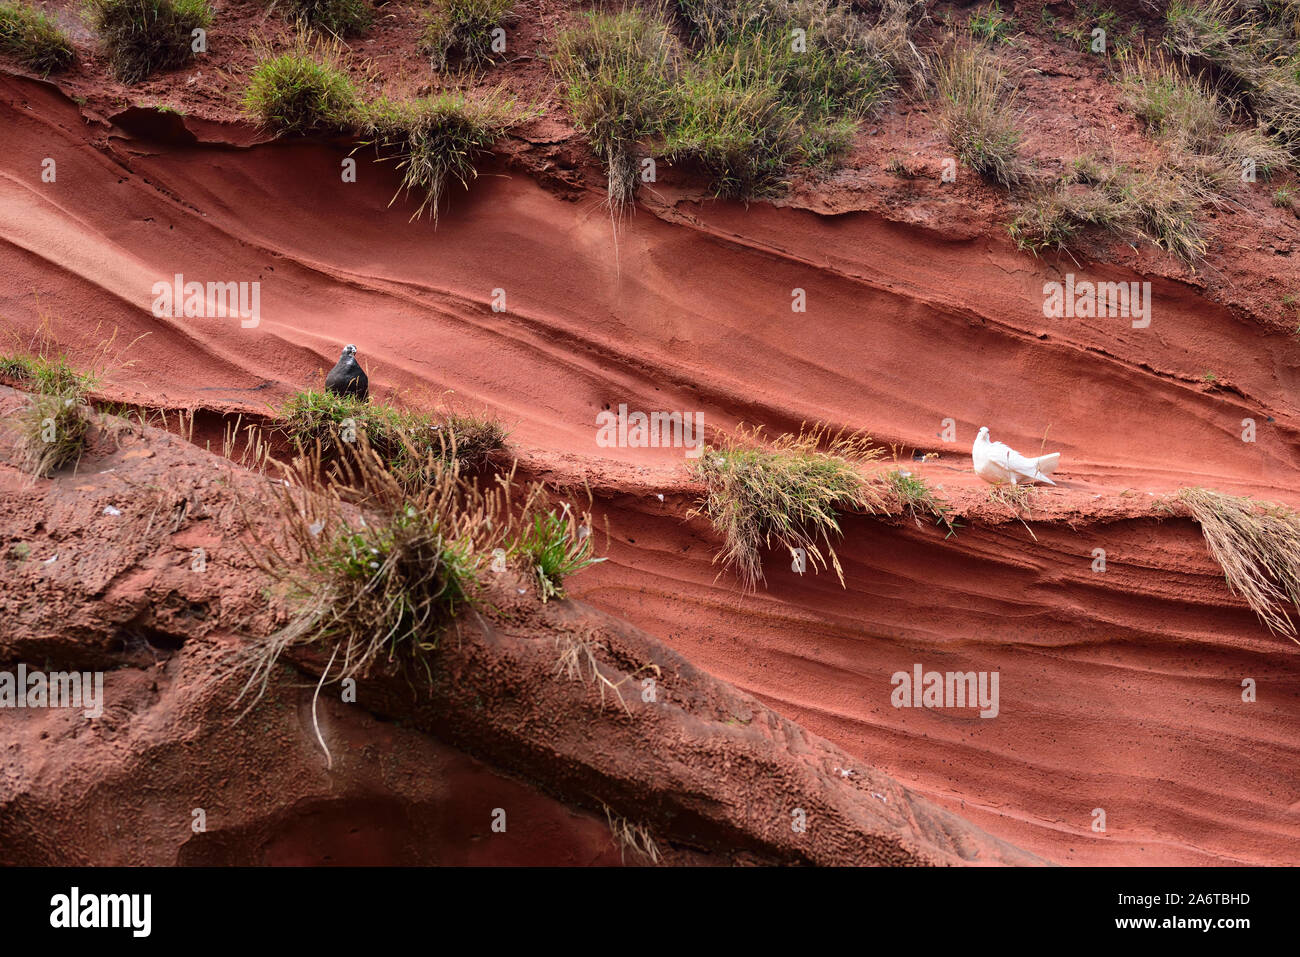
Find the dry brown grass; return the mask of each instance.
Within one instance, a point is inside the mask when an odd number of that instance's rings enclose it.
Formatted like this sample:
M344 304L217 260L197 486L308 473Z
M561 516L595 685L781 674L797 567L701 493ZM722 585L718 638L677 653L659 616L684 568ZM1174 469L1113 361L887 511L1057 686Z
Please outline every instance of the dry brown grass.
M1027 484L1003 484L991 486L988 490L988 496L990 500L1004 505L1019 513L1028 511L1035 490L1034 486Z
M1293 158L1300 161L1300 77L1295 66L1300 52L1300 11L1292 1L1260 3L1226 0L1170 0L1166 14L1167 26L1166 45L1191 63L1210 64L1259 119L1289 150Z
M988 491L988 497L991 502L997 503L1007 508L1037 542L1037 537L1033 530L1025 521L1025 517L1032 518L1030 507L1033 498L1037 491L1037 487L1029 484L1003 484L991 486Z
M284 591L292 606L289 622L274 634L245 648L250 674L240 697L252 692L250 707L261 697L276 661L292 646L318 643L332 649L339 661L333 680L364 677L381 661L428 666L425 658L463 607L474 604L482 572L494 548L502 546L513 524L507 485L502 482L486 489L461 479L457 465L427 454L427 481L414 490L390 469L361 433L355 448L329 466L323 463L319 448L285 468L285 480L269 482L256 492L240 492L240 505L255 540L245 545L250 558ZM262 534L252 516L269 514L278 533Z
M420 483L412 483L360 434L355 443L339 447L332 458L323 457L320 444L281 468L285 478L236 489L237 501L250 534L240 539L250 557L288 602L288 623L270 635L247 644L234 664L249 673L238 699L251 698L245 712L261 699L275 664L290 647L314 645L331 654L321 681L364 678L380 663L432 678L431 657L462 611L486 607L487 573L503 571L495 562L500 555L510 556L521 572L535 579L540 573L532 550L539 518L551 519L550 498L541 482L515 487L512 474L498 475L485 485L461 477L459 462L403 438L402 462L419 461ZM547 541L566 558L558 570L548 564L543 570L557 594L562 574L571 574L596 561L585 536L580 561L573 560L568 524L561 521ZM253 437L245 445L255 466L266 466L265 444Z
M1196 215L1211 194L1205 183L1210 176L1223 173L1223 165L1189 167L1164 160L1148 167L1132 168L1080 158L1055 182L1035 191L1025 201L1008 229L1019 247L1036 254L1049 248L1068 248L1074 239L1088 227L1098 227L1131 240L1147 240L1193 266L1209 248Z
M689 515L706 514L725 543L715 560L737 571L746 589L753 589L763 580L762 551L767 548L804 549L814 568L831 566L843 585L843 572L831 542L841 534L837 513L843 509L871 514L885 511L885 502L877 487L862 476L858 466L881 457L882 450L871 447L870 437L860 433L830 433L822 426L803 427L798 434L785 434L765 443L760 429L740 429L734 438L725 438L716 446L707 447L695 467L695 473L708 487L707 495Z
M579 680L589 686L594 684L598 689L603 709L608 694L613 696L624 711L631 713L621 691L623 685L634 680L639 673L653 671L657 677L660 673L659 665L646 664L629 674L625 674L617 681L611 680L602 670L597 652L607 653L609 648L592 634L565 631L557 634L554 639L557 655L555 674L565 676L571 680Z
M625 864L628 850L648 860L653 864L658 864L661 859L661 854L648 828L644 825L635 824L625 817L615 815L607 805L605 811L610 831L616 845L620 850L622 860Z
M84 450L89 432L92 412L79 388L35 395L19 415L20 439L18 449L18 466L34 478L49 478L55 471L79 461Z
M1267 628L1300 644L1296 624L1284 606L1291 605L1300 610L1300 515L1285 506L1228 495L1204 488L1185 488L1178 493L1178 500L1186 506L1199 524L1211 553L1222 568L1230 588L1242 596Z
M980 44L954 40L933 61L933 73L940 128L960 161L985 176L1005 186L1014 186L1024 178L1023 164L1019 156L1020 133L1017 113L1014 107L1017 91L995 54Z

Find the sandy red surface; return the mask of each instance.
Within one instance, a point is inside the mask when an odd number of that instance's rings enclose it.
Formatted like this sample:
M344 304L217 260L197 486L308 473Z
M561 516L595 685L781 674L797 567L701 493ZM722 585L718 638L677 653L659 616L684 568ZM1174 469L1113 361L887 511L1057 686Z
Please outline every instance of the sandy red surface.
M1300 830L1300 647L1267 632L1225 584L1194 523L1157 510L1158 496L1190 485L1300 504L1297 340L1275 321L1263 321L1217 287L1216 276L1296 277L1290 254L1222 262L1193 279L1168 266L1148 271L1132 256L1105 263L1025 256L987 223L916 222L799 193L782 206L716 203L667 181L614 233L597 191L562 191L512 158L488 164L469 192L457 190L438 224L410 220L391 169L362 160L356 184L338 176L349 143L264 142L248 126L190 120L196 139L170 142L84 121L80 108L51 87L11 77L0 80L6 146L0 160L0 311L20 341L43 326L72 356L87 359L116 332L102 394L151 406L265 413L293 391L319 382L343 343L356 343L376 396L423 407L449 403L501 416L526 470L570 487L590 484L611 559L574 580L572 594L659 636L694 663L1003 839L1060 864L1295 863ZM852 516L839 547L846 585L827 574L795 576L782 556L770 556L768 586L751 595L711 562L718 543L705 523L685 516L699 495L680 450L603 449L594 442L596 413L625 402L631 410L701 412L710 430L750 423L783 432L811 420L868 431L881 445L938 454L917 469L967 517L958 534ZM979 425L1021 451L1061 451L1060 486L1035 495L1027 526L988 501L969 467L969 446ZM890 674L919 664L939 670L999 671L1003 703L997 719L890 706ZM152 284L180 272L189 280L261 282L261 324L243 330L236 319L159 319L150 312ZM1092 280L1151 282L1153 313L1149 329L1118 319L1045 319L1042 286L1069 273ZM40 182L41 159L57 158L57 183ZM807 313L791 312L792 290L806 291ZM1241 701L1245 678L1258 682L1258 702ZM1106 810L1106 833L1091 830L1094 808ZM1095 548L1107 550L1107 572L1092 571ZM951 417L958 441L939 437ZM1257 440L1240 438L1249 417Z

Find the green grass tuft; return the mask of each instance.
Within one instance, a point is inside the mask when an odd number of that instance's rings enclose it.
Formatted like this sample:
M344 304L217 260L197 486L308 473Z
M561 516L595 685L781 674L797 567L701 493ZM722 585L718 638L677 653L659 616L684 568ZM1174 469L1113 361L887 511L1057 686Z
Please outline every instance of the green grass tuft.
M935 58L934 72L940 128L959 160L986 177L1008 187L1018 184L1024 175L1019 153L1021 136L1013 106L1017 91L992 53L982 46L957 42Z
M590 516L579 517L566 503L558 513L554 510L533 514L531 523L526 523L510 546L510 553L526 567L537 582L540 598L544 604L550 598L564 598L563 579L606 559L594 557L590 531Z
M671 161L695 163L711 180L715 196L746 199L778 194L786 185L786 171L795 160L799 141L797 118L781 102L779 92L774 86L746 81L740 72L690 71L674 91L671 124L663 131L659 148Z
M452 412L440 417L421 412L401 410L388 405L322 391L308 390L292 395L279 412L281 433L303 450L319 446L323 454L337 454L344 445L355 447L362 438L386 466L410 485L423 480L429 455L444 463L456 462L463 471L475 470L485 464L491 455L505 447L506 431L500 423L489 418Z
M364 145L373 145L381 158L394 160L402 176L402 190L416 195L421 201L411 219L428 210L436 223L449 180L456 180L466 187L477 174L476 162L503 135L526 116L500 89L468 97L460 93L445 93L413 101L395 102L384 99L368 105L362 110L360 122Z
M369 27L374 17L374 13L365 0L273 0L272 7L281 6L289 20L297 22L311 29L340 38L361 34Z
M679 50L667 24L637 9L632 7L618 14L588 13L577 26L558 35L553 65L564 85L568 106L576 124L585 133L606 169L608 201L613 210L618 213L633 197L638 173L636 152L640 143L660 132L669 106L669 94L679 67Z
M88 0L92 23L106 51L112 71L123 83L138 83L157 71L181 67L192 59L192 30L209 27L212 20L212 9L207 0Z
M1160 56L1138 56L1124 59L1121 87L1128 105L1155 138L1171 141L1194 152L1204 152L1212 148L1223 132L1225 112L1219 93L1184 73L1177 65Z
M240 698L252 692L251 708L263 693L277 660L292 646L319 644L331 655L325 676L337 680L366 677L376 665L389 664L404 670L422 669L431 677L429 657L461 610L474 603L492 548L501 544L506 524L496 520L504 492L485 493L461 480L455 466L434 465L428 482L414 489L404 484L363 438L347 450L345 475L328 472L318 456L301 457L290 470L287 484L271 483L254 492L244 492L239 502L246 518L270 516L277 528L275 534L256 533L256 544L247 546L249 556L277 583L290 604L289 623L270 636L248 646L242 653L251 669Z
M931 490L922 477L899 469L894 469L884 475L884 484L887 491L920 528L922 515L928 515L940 526L948 529L948 536L954 536L959 525L951 516L953 509L951 505L941 499Z
M306 448L319 441L324 452L333 451L339 442L354 443L361 434L366 435L370 446L383 461L389 462L399 450L400 438L413 424L409 414L390 406L348 396L342 396L323 390L305 390L291 395L280 411L281 431L293 442Z
M50 394L89 390L99 381L97 376L75 370L63 356L52 357L43 355L12 354L0 356L0 376L23 385L38 393Z
M359 146L374 146L378 160L394 160L403 180L396 196L413 193L420 201L411 218L416 219L427 210L436 224L450 181L459 181L465 188L477 174L477 163L500 137L533 114L517 107L501 88L468 95L453 91L411 101L378 100L366 103L345 70L343 47L338 41L299 42L291 51L276 54L266 50L244 94L245 109L279 132L348 131L357 136Z
M1207 246L1196 217L1206 195L1204 187L1167 162L1143 170L1080 160L1057 181L1033 192L1022 204L1008 231L1021 249L1037 254L1049 249L1066 247L1088 227L1097 227L1132 240L1146 239L1192 265L1205 255Z
M32 359L24 356L0 356L0 377L14 382L24 382L32 377Z
M318 43L311 47L301 41L295 49L278 54L268 54L257 63L244 94L244 107L267 127L281 133L300 134L316 131L341 131L355 123L361 103L355 87L343 68L340 48L335 44Z
M779 193L795 169L831 170L849 150L858 121L894 86L894 56L904 47L914 5L887 1L874 28L845 5L827 0L740 0L731 4L704 0L678 0L675 9L690 28L691 44L682 44L664 16L631 8L615 14L590 13L558 38L554 63L576 123L586 133L606 167L610 205L617 213L631 200L637 181L637 151L698 167L709 177L716 195L746 199Z
M15 354L0 356L0 377L20 385L34 394L29 403L18 415L20 438L18 446L18 465L35 477L47 477L59 469L78 460L84 450L90 426L91 411L86 399L86 393L96 380L95 376L75 371L63 356L55 357Z
M35 477L48 477L60 468L78 461L85 448L90 422L90 411L83 394L76 389L62 392L36 394L20 414L19 425L22 437L19 448L20 467Z
M776 545L789 549L803 548L814 567L833 567L842 585L843 573L830 541L841 534L837 511L845 509L874 513L882 508L885 501L857 469L860 464L877 458L880 451L871 448L867 437L856 433L828 435L819 428L783 435L763 446L758 429L707 448L694 467L694 474L707 485L707 495L692 513L706 515L725 543L715 560L735 569L747 589L763 581L762 550Z
M988 42L1010 43L1018 24L1015 17L1004 13L998 1L993 2L971 13L968 18L968 25L971 35L978 39Z
M446 70L452 61L467 67L484 67L492 65L498 56L492 49L494 31L513 18L516 0L438 0L438 7L429 14L420 42L420 52L428 56L433 70Z
M1250 3L1233 0L1171 0L1166 11L1166 46L1190 62L1210 65L1271 135L1288 149L1293 160L1300 160L1300 12L1291 0Z
M1268 179L1291 164L1291 155L1283 144L1262 128L1235 129L1233 123L1234 105L1215 88L1207 86L1161 55L1154 57L1144 54L1124 57L1121 89L1128 105L1152 136L1163 143L1170 155L1170 161L1206 191L1222 192L1240 180L1247 159L1253 164L1256 176Z
M398 510L382 521L359 524L341 522L326 539L311 571L345 593L338 605L337 623L353 618L368 641L376 640L389 654L400 652L403 644L415 644L426 650L432 647L439 627L454 617L461 606L467 602L479 570L466 541L449 540L444 523L412 506Z
M491 574L505 570L496 560L512 552L529 560L528 574L537 576L543 600L562 595L563 578L593 564L588 537L580 534L575 515L538 514L534 506L548 494L541 484L533 484L518 498L509 478L499 478L484 487L462 478L458 464L430 457L421 483L412 486L362 436L343 450L339 469L328 466L318 454L300 456L287 471L288 479L241 490L238 504L253 534L244 544L249 558L273 580L289 603L287 623L275 633L245 646L240 655L250 674L238 698L251 697L245 713L259 701L282 654L297 646L318 646L326 665L321 681L364 677L378 666L432 678L440 641L466 608L493 609L486 597ZM406 455L419 455L413 445Z
M27 69L46 75L66 69L76 61L76 52L70 40L60 27L56 19L44 11L19 0L0 0L0 53L16 58Z

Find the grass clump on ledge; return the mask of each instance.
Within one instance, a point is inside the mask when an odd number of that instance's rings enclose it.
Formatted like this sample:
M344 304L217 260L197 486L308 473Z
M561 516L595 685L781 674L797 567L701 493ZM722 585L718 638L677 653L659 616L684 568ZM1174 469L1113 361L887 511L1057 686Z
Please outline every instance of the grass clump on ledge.
M410 415L391 406L320 390L309 389L293 394L280 410L281 430L291 441L307 449L318 441L324 453L334 452L340 443L354 444L364 434L368 445L383 461L388 462L400 451L400 437L410 426Z
M1178 494L1178 501L1185 505L1200 525L1211 554L1222 568L1230 588L1242 596L1267 629L1299 643L1296 624L1283 606L1290 604L1300 610L1300 515L1288 507L1229 495L1202 488L1184 488Z
M526 568L531 569L538 586L539 596L544 604L551 598L564 598L563 579L606 559L593 557L590 515L579 516L565 502L560 511L536 511L530 522L526 522L511 546L512 552Z
M277 54L268 52L255 66L243 100L245 109L270 129L287 134L300 134L316 131L340 131L350 128L356 120L361 101L351 80L343 68L341 51L338 43L317 43L313 47L301 41L293 49Z
M14 57L26 68L45 75L66 69L76 61L76 54L73 45L54 17L22 0L0 0L0 53Z
M715 195L721 198L750 199L778 195L787 185L786 172L796 161L800 132L796 117L780 100L778 91L770 85L745 79L733 69L690 73L675 92L671 124L663 131L659 149L672 161L692 163L708 176Z
M524 571L535 578L543 573L529 565L541 552L548 587L542 600L561 594L562 578L594 563L589 544L573 547L578 517L537 515L545 490L534 483L517 498L508 478L482 487L461 477L459 466L426 451L420 470L427 480L411 487L362 436L342 453L339 469L326 466L318 450L296 459L284 482L268 482L257 491L240 492L240 507L257 540L246 544L248 555L273 580L289 603L289 621L273 634L246 647L240 655L250 674L238 698L251 694L250 709L260 700L279 657L295 646L318 646L328 659L320 682L366 677L376 666L393 666L406 673L432 677L433 656L446 632L466 608L492 609L485 599L491 576L505 570L496 563L502 553L524 558ZM267 535L251 516L269 516L276 530ZM418 458L422 452L407 441L404 455Z
M365 677L380 662L429 668L427 658L461 609L473 603L492 549L503 542L505 499L500 491L486 493L460 479L457 469L432 458L427 462L430 481L412 489L399 478L363 437L345 454L343 474L325 468L318 453L298 458L288 473L288 484L268 483L264 495L247 494L240 502L246 517L269 512L283 529L279 536L262 536L248 554L278 585L291 605L289 622L272 635L247 647L243 653L251 671L240 696L253 692L250 709L262 695L278 658L293 646L319 644L331 653L325 674L336 680ZM360 497L360 509L346 505Z
M666 22L651 14L630 10L616 14L594 14L558 39L555 66L563 81L573 116L606 166L610 207L617 214L633 198L639 173L637 153L694 165L707 175L716 196L747 199L774 194L784 188L786 171L799 160L800 116L783 98L778 80L767 71L775 67L775 55L763 35L755 33L724 40L717 33L697 52L681 47Z
M928 515L938 525L947 529L947 537L955 535L959 525L951 516L952 506L938 497L921 476L899 469L894 469L885 474L883 481L886 489L918 526L922 527L921 516Z
M762 104L741 113L753 117L753 127L768 131L776 160L787 136L795 138L791 154L784 162L829 169L850 149L857 120L866 115L894 85L891 69L869 28L845 6L823 0L751 0L691 19L703 43L696 60L704 75L731 88L764 94L785 109L779 116ZM710 97L694 93L687 83L688 102L709 102Z
M273 0L272 7L281 7L288 19L314 30L340 38L360 34L372 23L374 13L364 0Z
M1052 248L1065 248L1087 228L1097 227L1132 241L1146 239L1192 266L1203 256L1208 248L1196 216L1208 195L1203 185L1169 162L1138 169L1101 163L1087 157L1077 159L1056 182L1039 189L1025 200L1008 230L1019 248L1037 254Z
M77 391L83 392L94 386L97 380L97 376L76 371L64 357L36 356L17 354L0 355L0 378L8 379L40 394Z
M454 462L463 470L475 470L487 462L491 454L505 447L506 431L500 423L492 419L454 412L438 418L423 412L401 410L387 405L321 391L308 390L292 395L280 411L280 431L302 450L318 446L326 456L338 454L344 446L355 447L363 438L368 448L395 474L408 484L420 481L429 455L445 463Z
M36 356L13 354L0 356L0 377L20 385L32 393L31 402L18 413L19 428L18 467L34 477L48 477L60 468L78 461L84 450L90 427L90 408L85 395L95 380L95 376L75 371L63 357Z
M961 162L988 178L1008 187L1018 184L1024 176L1023 165L1018 153L1021 136L1013 106L1017 90L993 54L981 45L964 42L954 42L935 59L933 71L940 129Z
M78 461L85 448L90 426L90 411L83 392L77 390L35 394L31 402L20 414L21 444L19 450L19 466L34 477L49 477L60 468Z
M741 430L737 437L706 448L693 473L707 485L707 495L691 513L707 516L725 544L714 560L735 569L747 590L763 581L762 550L777 545L792 551L802 548L814 567L833 567L842 585L844 575L831 543L840 533L838 511L851 510L874 514L885 506L882 498L857 467L880 456L880 450L871 448L869 438L859 433L829 435L822 427L801 429L799 434L786 434L761 445L761 429Z
M92 24L106 50L112 72L123 83L137 83L158 71L182 66L192 59L192 30L208 28L212 20L212 9L207 0L89 0Z
M373 145L381 159L394 160L402 176L401 191L415 194L421 200L411 219L415 219L427 210L436 223L449 180L459 181L465 187L477 175L476 162L499 137L525 118L514 102L499 89L470 97L460 93L444 93L418 100L397 102L384 99L366 106L360 114L360 135L364 137L363 145Z
M366 103L345 69L343 46L336 40L311 43L301 39L290 50L278 54L265 47L242 98L245 110L269 128L282 133L345 132L355 136L359 147L373 146L377 159L394 161L402 180L393 202L403 193L414 194L420 202L411 217L412 221L428 210L435 224L451 179L466 187L477 175L477 162L503 134L533 114L521 108L499 88L469 95L451 91L416 100L394 101L385 97Z
M466 67L485 67L495 63L497 53L493 50L494 32L515 16L513 12L517 0L437 0L438 7L429 14L420 41L420 52L429 57L432 68L439 71L445 70L453 60Z

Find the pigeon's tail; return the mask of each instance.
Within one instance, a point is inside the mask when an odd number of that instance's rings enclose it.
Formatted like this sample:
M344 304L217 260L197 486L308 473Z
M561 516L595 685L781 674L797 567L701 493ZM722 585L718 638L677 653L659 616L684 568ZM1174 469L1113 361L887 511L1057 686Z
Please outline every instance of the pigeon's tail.
M1054 472L1059 464L1060 452L1042 456L1032 460L1036 467L1036 473L1033 477L1038 480L1054 485L1055 483L1050 480L1047 476Z

